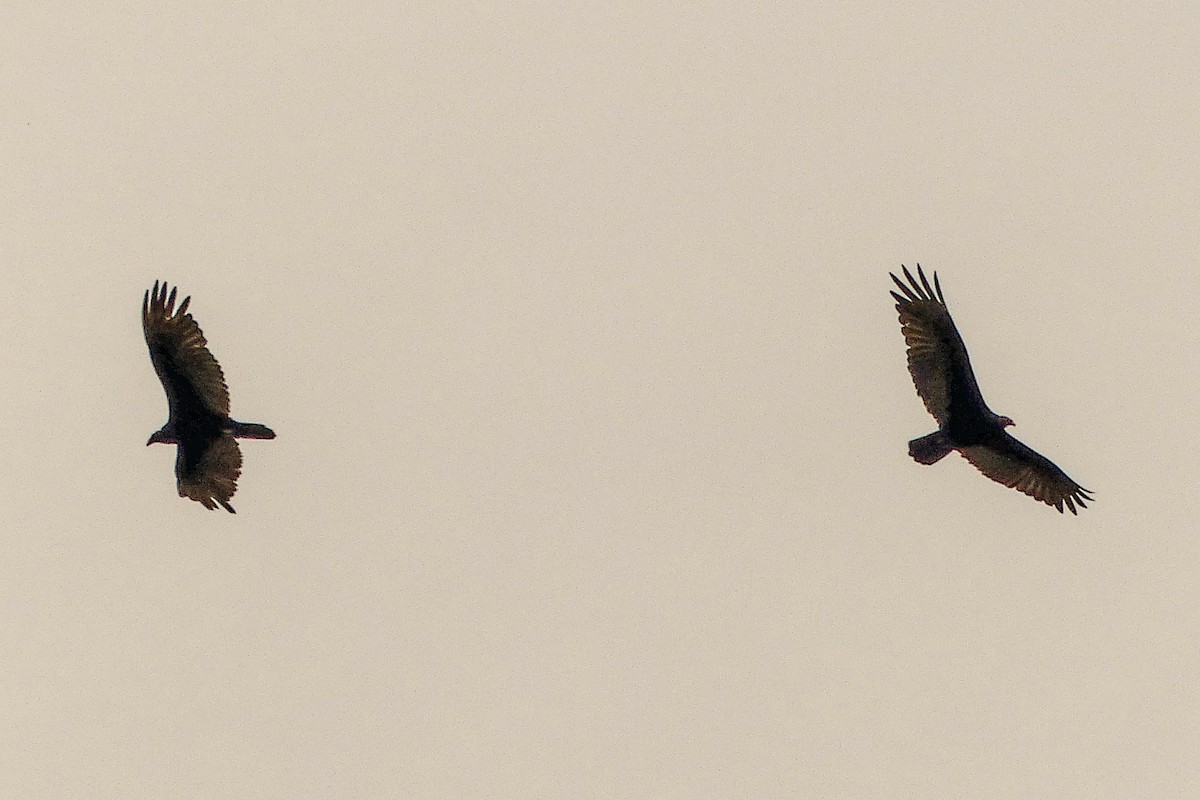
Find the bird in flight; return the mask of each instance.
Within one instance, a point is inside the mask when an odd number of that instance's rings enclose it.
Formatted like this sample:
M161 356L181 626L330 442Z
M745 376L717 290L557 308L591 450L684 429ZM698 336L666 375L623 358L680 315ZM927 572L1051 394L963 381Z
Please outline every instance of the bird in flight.
M145 293L142 312L143 328L152 363L165 391L169 406L168 422L148 439L147 446L154 443L175 444L177 449L175 470L179 495L197 501L212 511L219 505L231 513L236 513L229 502L236 490L236 482L241 470L242 458L236 438L273 439L276 434L265 425L239 422L229 417L229 395L220 366L206 346L206 338L188 310L190 296L175 309L176 289L156 281L153 288Z
M933 464L955 449L987 477L1052 506L1062 513L1064 505L1074 514L1093 500L1088 491L1067 476L1061 468L1004 431L1015 422L1010 418L993 413L986 404L977 383L965 345L947 309L936 272L932 287L918 264L919 281L904 267L907 285L894 274L889 273L903 294L892 291L906 343L908 366L918 394L940 427L937 431L909 442L909 455L920 464Z

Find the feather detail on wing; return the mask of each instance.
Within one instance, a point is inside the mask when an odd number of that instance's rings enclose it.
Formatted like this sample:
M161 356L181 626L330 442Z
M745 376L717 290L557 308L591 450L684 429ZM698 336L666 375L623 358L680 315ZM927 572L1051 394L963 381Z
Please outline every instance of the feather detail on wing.
M1018 490L1063 512L1064 503L1073 514L1077 514L1075 506L1086 508L1086 503L1093 500L1089 492L1071 479L1054 463L1006 433L1001 433L994 441L986 445L959 447L961 454L984 475L1004 485Z
M240 474L243 459L235 439L231 435L225 434L211 440L199 453L182 444L177 447L176 471L179 495L199 502L210 510L216 508L218 503L231 513L236 513L229 502L236 491L236 482Z
M153 289L145 294L143 305L143 327L152 362L168 397L172 417L189 406L198 405L215 414L227 416L229 412L229 395L220 366L206 346L206 340L200 328L187 309L191 299L187 296L175 310L176 290L156 281Z
M908 281L908 286L893 274L889 273L904 295L892 291L907 347L908 366L916 389L930 414L943 426L947 421L954 381L955 368L964 369L968 375L971 371L964 344L948 311L935 273L932 288L918 264L919 283L904 266L904 274Z

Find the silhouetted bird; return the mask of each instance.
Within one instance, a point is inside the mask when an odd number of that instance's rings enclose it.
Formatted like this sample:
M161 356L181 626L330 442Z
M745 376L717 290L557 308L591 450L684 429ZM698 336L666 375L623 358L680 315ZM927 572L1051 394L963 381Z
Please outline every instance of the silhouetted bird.
M274 432L262 424L237 422L229 417L229 394L219 365L207 348L203 333L187 309L190 301L187 296L175 311L176 290L156 281L153 288L144 295L142 315L144 332L151 359L168 399L169 416L167 423L150 437L147 443L177 444L176 471L179 496L195 500L211 510L219 504L231 513L236 513L228 501L234 495L243 460L235 438L274 439Z
M909 442L909 454L921 464L933 464L955 449L987 477L1055 507L1062 514L1064 504L1073 513L1094 499L1052 462L1008 434L1003 428L1015 424L1011 418L993 413L986 404L979 389L964 344L947 309L935 272L932 288L918 264L919 282L903 267L908 286L892 273L891 277L904 295L892 291L906 343L908 366L918 393L940 430Z

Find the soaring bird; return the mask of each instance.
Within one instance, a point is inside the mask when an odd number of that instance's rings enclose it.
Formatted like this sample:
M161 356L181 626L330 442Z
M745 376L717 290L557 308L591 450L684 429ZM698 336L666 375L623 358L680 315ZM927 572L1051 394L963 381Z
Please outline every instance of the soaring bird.
M1064 504L1074 514L1094 498L1059 467L1007 433L1004 428L1015 424L1011 418L993 413L986 404L977 383L965 345L947 309L936 272L932 288L918 264L919 283L904 266L907 285L889 272L903 295L892 292L907 347L908 366L918 394L940 427L937 431L909 442L909 455L918 462L929 466L955 449L987 477L1052 506L1062 513Z
M236 482L241 470L242 456L235 438L274 439L276 434L263 424L238 422L229 417L229 395L220 366L206 346L206 338L188 310L190 295L175 309L176 289L156 281L153 288L145 293L142 312L143 328L152 363L165 391L169 406L168 422L148 439L147 446L154 443L177 445L176 473L179 496L195 500L211 510L220 505L231 513L236 513L229 502L236 490Z

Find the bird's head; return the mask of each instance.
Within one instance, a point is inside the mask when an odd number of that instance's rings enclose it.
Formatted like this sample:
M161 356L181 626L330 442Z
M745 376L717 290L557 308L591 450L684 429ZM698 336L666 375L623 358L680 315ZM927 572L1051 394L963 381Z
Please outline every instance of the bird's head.
M1007 416L997 415L996 419L997 423L1001 428L1005 428L1009 426L1014 426L1015 424L1014 420Z
M164 429L162 429L152 434L146 444L149 446L155 443L174 444L178 444L179 442L178 438L172 435Z

